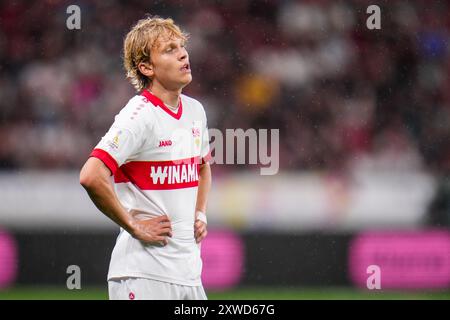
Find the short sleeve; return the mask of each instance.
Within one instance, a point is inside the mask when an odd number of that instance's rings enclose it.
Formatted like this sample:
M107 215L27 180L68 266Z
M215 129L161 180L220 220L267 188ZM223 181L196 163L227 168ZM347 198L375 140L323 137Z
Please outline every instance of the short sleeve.
M142 146L144 141L144 137L143 130L145 130L144 114L138 111L140 106L132 100L115 118L114 122L110 128L95 147L90 156L98 158L108 167L113 175L120 166L130 159L131 156L137 154Z
M112 125L111 127L94 149L90 156L100 159L110 170L113 176L116 171L130 156L136 152L141 143L139 136L128 129L120 127L116 125Z

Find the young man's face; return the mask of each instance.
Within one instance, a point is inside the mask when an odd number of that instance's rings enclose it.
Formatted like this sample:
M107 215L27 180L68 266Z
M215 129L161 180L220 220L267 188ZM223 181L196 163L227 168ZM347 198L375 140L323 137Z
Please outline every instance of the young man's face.
M189 84L192 80L192 77L189 62L189 56L185 47L185 41L179 38L175 38L161 37L158 44L151 51L151 62L153 69L153 81L156 81L163 85L166 89L173 90L177 90L182 88Z

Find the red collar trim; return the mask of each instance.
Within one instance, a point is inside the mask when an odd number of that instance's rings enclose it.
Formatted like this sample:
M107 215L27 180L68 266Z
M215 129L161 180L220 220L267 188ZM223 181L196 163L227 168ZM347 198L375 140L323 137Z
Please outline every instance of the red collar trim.
M177 113L175 113L165 105L163 101L161 99L154 95L146 89L144 89L141 93L141 95L148 99L153 105L158 106L164 110L167 113L174 118L178 120L181 118L182 112L183 111L182 106L181 97L180 97L178 106L178 110Z

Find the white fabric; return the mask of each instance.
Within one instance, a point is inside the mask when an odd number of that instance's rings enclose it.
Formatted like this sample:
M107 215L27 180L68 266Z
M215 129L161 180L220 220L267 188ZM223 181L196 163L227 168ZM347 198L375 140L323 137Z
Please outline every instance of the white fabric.
M203 286L184 286L150 279L140 278L122 278L108 281L109 300L114 300L208 300L205 292Z
M199 220L205 223L206 225L207 223L207 218L206 214L201 211L198 210L196 213L197 217L197 220Z
M201 275L202 263L200 255L200 246L195 242L194 233L195 211L198 177L198 165L173 162L178 160L198 157L203 158L209 154L209 140L205 113L202 105L194 99L181 94L182 108L181 118L177 119L161 107L153 105L148 99L142 96L134 96L115 118L113 125L95 148L105 151L116 161L119 168L114 176L116 192L121 203L128 211L135 210L141 211L135 218L144 219L167 214L171 219L173 235L166 246L144 244L134 238L125 230L121 230L112 254L108 276L108 280L126 277L148 278L182 285L195 286L201 285Z

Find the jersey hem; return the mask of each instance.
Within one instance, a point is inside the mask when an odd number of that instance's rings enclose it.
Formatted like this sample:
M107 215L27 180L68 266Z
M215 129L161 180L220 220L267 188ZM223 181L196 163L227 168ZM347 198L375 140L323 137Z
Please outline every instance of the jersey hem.
M108 281L113 280L124 278L144 278L158 281L170 283L179 285L190 286L202 286L202 282L201 280L193 281L187 281L179 279L175 279L158 275L144 273L134 272L130 272L125 274L108 276L107 279Z

